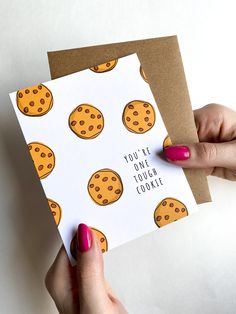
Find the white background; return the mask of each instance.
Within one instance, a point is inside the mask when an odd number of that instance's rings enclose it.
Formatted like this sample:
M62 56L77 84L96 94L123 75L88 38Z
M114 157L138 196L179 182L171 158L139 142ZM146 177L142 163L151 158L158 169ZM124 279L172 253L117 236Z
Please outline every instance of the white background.
M152 0L122 0L118 1L104 0L91 1L9 0L0 2L0 89L0 279L0 313L27 313L56 313L55 308L45 290L43 280L46 271L60 245L60 240L28 155L25 150L23 138L7 93L38 82L50 80L46 54L47 50L56 50L96 44L176 34L178 35L191 97L194 109L210 102L218 102L236 109L235 98L236 49L235 40L236 21L235 16L234 1ZM105 255L105 267L107 279L131 313L143 314L168 313L178 314L213 313L236 313L236 228L235 183L228 182L215 178L210 178L209 182L214 203L200 206L200 211L194 215L110 252Z

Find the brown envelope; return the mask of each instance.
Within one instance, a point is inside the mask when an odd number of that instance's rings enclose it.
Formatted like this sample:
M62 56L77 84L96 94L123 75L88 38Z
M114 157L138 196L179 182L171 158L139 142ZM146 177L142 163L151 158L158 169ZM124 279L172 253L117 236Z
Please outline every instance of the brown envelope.
M171 139L174 144L181 143L189 143L198 142L198 138L196 130L182 62L177 39L177 36L166 37L118 43L51 52L48 52L49 65L52 79L67 75L113 59L129 55L133 53L137 53L149 82L153 94ZM207 180L203 170L189 169L185 169L184 171L195 198L198 204L211 201Z

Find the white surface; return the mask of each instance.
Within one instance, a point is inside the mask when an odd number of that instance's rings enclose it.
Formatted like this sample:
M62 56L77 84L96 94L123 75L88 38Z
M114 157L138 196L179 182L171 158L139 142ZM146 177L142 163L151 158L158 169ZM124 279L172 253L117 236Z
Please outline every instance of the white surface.
M107 0L91 1L50 1L46 0L30 1L9 0L0 2L0 36L1 40L0 53L0 86L1 90L0 109L0 230L0 301L1 313L37 313L56 313L55 307L48 296L43 284L44 275L61 243L28 156L24 149L24 141L8 98L8 93L24 86L49 79L46 51L110 42L178 34L192 101L194 108L199 107L209 102L218 102L236 109L235 100L236 47L235 42L235 31L236 27L234 1L207 1L133 0L111 1ZM200 206L200 211L194 215L151 234L108 253L105 258L107 278L130 312L137 314L170 313L176 314L215 313L236 313L235 293L236 289L236 236L235 183L227 182L212 177L209 181L214 203Z
M179 200L184 203L188 210L189 215L198 211L197 205L182 169L164 161L157 153L162 151L163 142L168 134L149 86L140 75L140 62L137 55L133 54L120 59L114 69L105 74L95 73L89 69L43 83L51 92L53 96L53 107L47 114L39 117L30 117L22 114L17 105L16 98L17 91L10 94L11 101L20 124L27 144L37 141L50 147L54 151L56 164L51 174L40 181L47 197L59 203L63 212L58 228L67 252L73 264L75 262L70 251L71 242L79 223L85 223L103 232L107 238L109 250L158 229L153 217L156 206L164 199L170 196ZM124 190L119 200L107 206L101 206L95 203L88 194L87 186L90 178L95 172L104 168L113 169L121 178ZM81 139L72 132L68 125L68 120L71 113L79 105L84 103L91 104L101 111L104 118L104 127L102 131L96 138L88 140ZM138 134L128 131L122 121L122 114L125 107L131 100L140 99L152 104L155 111L155 119L154 124L150 130L143 134ZM143 178L143 173L152 172L153 168L157 174L156 177ZM132 157L136 151L139 159L127 162L124 157L128 155ZM139 162L147 163L146 167L139 169ZM146 151L147 147L149 154L143 154L142 149ZM155 179L160 180L161 184L155 184ZM138 166L138 171L134 169L134 165ZM133 179L139 175L142 179ZM150 188L152 181L155 188ZM149 191L144 185L149 184ZM143 185L144 191L140 190Z

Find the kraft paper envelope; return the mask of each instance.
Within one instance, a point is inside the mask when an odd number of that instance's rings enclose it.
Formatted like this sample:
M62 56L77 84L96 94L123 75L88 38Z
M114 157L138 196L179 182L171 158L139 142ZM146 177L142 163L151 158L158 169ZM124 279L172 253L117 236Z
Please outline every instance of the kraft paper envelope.
M149 83L150 87L155 99L173 144L182 143L191 143L199 141L196 130L186 81L177 38L176 36L140 40L87 47L73 49L60 51L48 52L49 65L52 79L58 78L114 59L123 57L133 53L137 53ZM206 176L203 170L195 169L184 169L184 171L193 193L196 201L198 204L211 201L211 199Z

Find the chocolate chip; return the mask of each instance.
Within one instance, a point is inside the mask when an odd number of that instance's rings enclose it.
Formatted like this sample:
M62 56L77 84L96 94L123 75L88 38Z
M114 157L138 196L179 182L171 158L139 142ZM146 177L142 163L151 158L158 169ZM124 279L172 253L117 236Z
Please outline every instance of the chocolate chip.
M34 106L34 101L30 101L29 104L30 106Z
M131 103L130 105L128 105L129 110L130 109L134 109L134 107Z
M53 202L51 205L51 208L56 208L56 206Z
M112 181L116 181L118 179L116 177L112 177Z
M82 126L82 124L83 126L85 122L82 120L78 123Z
M39 152L40 150L37 146L35 149L36 152Z
M110 66L110 62L108 62L107 64L106 62L106 67L109 67Z
M38 168L39 172L40 171L43 169L43 165L40 165Z
M151 126L152 126L152 123L149 123L146 125Z
M40 107L38 108L38 112L42 112L43 109Z
M167 204L166 200L165 202L164 200L162 203L163 206L166 206Z
M101 189L97 186L95 188L96 193L97 192Z
M100 195L99 193L97 196L98 199L101 199L102 197L101 193Z
M101 129L102 127L102 125L100 123L97 127L97 129Z
M97 117L99 119L102 117L101 114L98 114Z
M31 144L30 146L29 144L28 149L31 150L32 148Z
M47 168L50 169L52 168L52 164L48 164Z
M96 117L94 116L96 115L92 114L89 116L93 119Z
M108 190L110 191L113 190L113 186L108 186Z
M52 157L52 153L48 153L48 157Z
M165 215L165 220L168 220L169 219L169 215Z
M41 104L45 104L45 100L42 98L41 97L40 102Z
M149 104L145 103L144 102L143 107L147 107L145 108L149 107Z
M144 118L145 122L148 122L150 120L148 119L150 118L146 117Z
M41 90L42 89L42 85L38 85L38 89Z
M102 249L102 253L106 252L105 251L105 249Z
M146 114L150 114L150 110L146 110Z
M85 113L89 113L90 112L89 109L85 109Z
M170 203L169 205L170 207L174 207L174 203Z
M181 212L185 212L185 208L181 208Z
M94 69L96 71L98 71L99 67L98 66L94 66L93 70Z
M89 127L89 131L92 131L94 127L91 125Z
M41 157L45 158L44 157L47 155L45 153L41 153Z
M102 243L106 240L103 238L101 238L100 241Z
M143 128L139 128L139 130L141 133L144 129Z
M24 110L25 113L28 113L29 110L28 107L25 107Z
M71 123L72 126L74 126L78 123L77 122L73 120Z
M108 202L107 198L106 200L105 198L102 203L105 204L109 203Z
M92 188L94 187L94 184L90 184L89 187Z
M135 124L135 126L139 124L139 122L138 121L134 121L133 124L134 126Z
M180 211L179 208L175 208L175 212L178 213Z
M135 110L133 113L134 116L137 116L138 114L137 110L136 112Z
M37 88L36 90L35 88L33 91L34 94L37 94L38 92Z
M105 177L101 180L104 182L106 182L108 179L108 177Z
M22 98L23 96L22 92L19 92L18 94L19 98Z
M131 120L130 117L126 117L126 121L130 122L129 121Z
M52 211L53 216L56 216L56 212L54 211Z
M85 132L87 131L83 130L82 129L81 134L85 135L87 133Z
M27 94L29 94L30 90L29 92L29 89L26 89L25 92Z
M50 93L48 92L46 92L46 96L47 98L50 97Z
M83 110L81 106L79 106L77 110L79 112L81 112Z
M163 218L161 216L157 216L156 220L159 221Z
M120 194L121 192L120 188L119 190L118 188L116 191L115 189L115 194Z
M96 179L100 177L99 173L98 175L97 173L95 176Z

